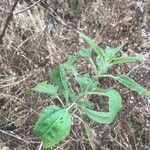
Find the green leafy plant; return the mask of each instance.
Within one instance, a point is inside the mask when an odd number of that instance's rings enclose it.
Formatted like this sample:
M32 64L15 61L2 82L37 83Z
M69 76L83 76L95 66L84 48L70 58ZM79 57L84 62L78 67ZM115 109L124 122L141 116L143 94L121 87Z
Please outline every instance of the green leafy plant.
M57 144L67 136L70 132L72 123L73 123L72 116L75 109L79 109L88 117L92 120L98 123L107 124L111 123L116 117L122 106L122 99L120 94L114 89L103 89L100 84L99 81L100 78L108 77L112 78L130 89L136 92L145 96L150 96L150 92L137 83L132 79L125 75L121 75L115 76L108 74L108 69L117 64L129 63L137 61L141 61L145 56L141 55L133 56L122 56L118 57L116 54L121 50L126 43L124 43L114 48L107 47L106 49L102 49L96 42L89 37L80 32L81 37L89 44L89 48L83 49L73 55L69 56L69 57L66 63L62 64L50 71L50 75L52 80L53 80L53 84L51 84L46 81L41 82L36 85L32 90L37 92L49 94L51 97L55 98L60 102L60 106L52 105L48 106L44 108L39 117L39 118L34 127L33 132L42 139L44 148L51 148ZM108 99L108 112L104 112L93 109L95 102L90 101L91 95L97 95L109 98ZM92 66L93 73L89 73L81 74L77 71L76 62L81 57L87 59ZM72 87L69 81L70 76L77 83L78 90ZM82 120L85 127L87 131L88 128L87 124ZM90 133L88 132L88 138Z

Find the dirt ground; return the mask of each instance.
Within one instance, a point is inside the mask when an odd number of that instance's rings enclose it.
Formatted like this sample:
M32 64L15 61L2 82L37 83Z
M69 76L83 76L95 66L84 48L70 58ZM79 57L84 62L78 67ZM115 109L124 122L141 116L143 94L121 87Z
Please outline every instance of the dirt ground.
M38 82L44 80L51 80L48 74L49 70L66 60L69 54L80 51L79 50L86 45L75 31L78 30L93 38L103 47L109 46L113 47L127 40L128 42L126 46L121 52L123 55L150 54L150 0L44 0L29 9L29 7L37 2L36 0L25 0L18 3L13 13L13 17L8 26L3 39L3 44L0 45L0 150L39 150L40 140L32 134L32 128L42 108L52 103L51 97L43 94L36 94L30 95L27 90ZM99 125L90 121L91 131L94 143L89 142L84 129L81 123L77 121L72 127L71 135L64 141L54 148L54 150L131 150L150 150L150 134L150 100L146 97L141 96L110 80L104 79L102 82L105 87L113 87L120 91L123 101L123 108L114 122L109 125ZM113 67L109 73L115 73L127 74L143 86L150 90L150 61L148 59L141 62ZM14 3L14 0L0 0L0 34L3 29L10 11ZM81 68L86 69L83 63Z

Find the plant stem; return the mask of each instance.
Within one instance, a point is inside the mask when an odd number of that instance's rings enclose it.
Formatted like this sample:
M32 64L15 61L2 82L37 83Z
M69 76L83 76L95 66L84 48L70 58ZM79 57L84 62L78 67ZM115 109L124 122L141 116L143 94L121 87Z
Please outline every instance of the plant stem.
M59 100L63 107L64 107L64 104L60 97L58 95L55 97Z
M94 69L95 74L97 74L97 72L98 72L96 67L95 64L91 58L89 60L92 65Z
M88 92L90 93L85 93L85 95L100 95L105 96L105 94L100 92Z
M71 104L67 109L69 110L77 103L75 102Z
M77 118L84 124L84 120L83 122L82 118L75 114L72 114Z
M116 78L115 76L111 75L102 75L99 77L105 77Z

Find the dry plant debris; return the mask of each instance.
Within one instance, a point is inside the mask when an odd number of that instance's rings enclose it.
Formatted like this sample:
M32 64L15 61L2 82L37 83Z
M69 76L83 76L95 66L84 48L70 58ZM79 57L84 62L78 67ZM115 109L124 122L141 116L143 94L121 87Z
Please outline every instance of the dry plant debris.
M32 8L20 13L18 13L37 2L36 0L21 0L17 5L13 13L14 14L8 25L3 39L3 43L0 47L0 149L5 150L17 149L19 150L28 149L32 150L41 149L40 140L34 136L31 131L39 113L43 107L52 103L52 99L47 96L39 94L31 96L26 90L34 85L39 81L45 80L49 80L48 70L67 60L68 55L78 51L84 44L82 40L74 30L79 30L93 37L103 48L107 45L113 47L125 40L129 41L122 53L124 55L135 54L145 54L149 55L150 51L150 4L149 0L129 0L125 1L119 0L69 0L43 0ZM98 125L92 122L90 124L91 129L90 134L94 138L89 142L84 130L81 125L80 121L76 120L70 136L65 142L54 148L54 150L58 150L62 149L69 150L88 150L92 149L99 150L103 150L107 149L114 150L120 149L127 150L148 150L150 141L149 120L150 101L147 97L142 97L133 92L128 91L119 84L115 84L115 88L119 90L124 100L124 107L117 120L112 125ZM120 67L116 66L115 69L111 69L110 72L117 73L126 73L148 89L150 88L150 61L148 59L143 62L133 65L124 65ZM14 2L13 0L0 0L0 35ZM83 67L86 62L81 60L79 63L79 67L82 73L88 68ZM107 87L112 87L114 81L108 82L106 79L101 82Z

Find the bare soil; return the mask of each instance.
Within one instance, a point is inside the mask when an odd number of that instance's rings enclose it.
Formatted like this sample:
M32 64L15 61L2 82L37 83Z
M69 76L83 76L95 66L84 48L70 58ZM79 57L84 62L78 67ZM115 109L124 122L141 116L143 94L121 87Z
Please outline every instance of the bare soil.
M59 0L45 0L29 9L25 9L38 1L34 0L23 0L18 3L13 16L8 26L3 39L3 44L0 45L0 150L39 150L40 143L40 139L36 137L32 134L32 129L40 111L45 106L52 104L52 98L43 94L35 94L31 95L27 90L38 82L45 80L50 80L49 70L62 63L67 59L68 55L78 51L83 47L87 46L75 31L78 30L93 38L103 47L109 46L113 47L127 40L129 42L121 52L122 55L150 54L150 0ZM82 124L80 121L75 121L70 135L67 139L54 148L54 150L92 150L92 146L97 150L149 150L150 129L150 100L146 97L141 96L136 93L131 91L112 80L106 79L100 81L105 88L113 86L115 89L119 90L123 98L123 108L114 122L109 125L99 125L93 122L89 122L93 139L94 146L89 142ZM108 71L113 74L127 74L143 86L150 90L150 61L149 59L133 64L127 64L120 66L116 66ZM14 2L13 0L0 0L0 33L2 32L7 18ZM87 67L85 63L81 61L81 71L86 71ZM93 97L96 102L99 100Z

